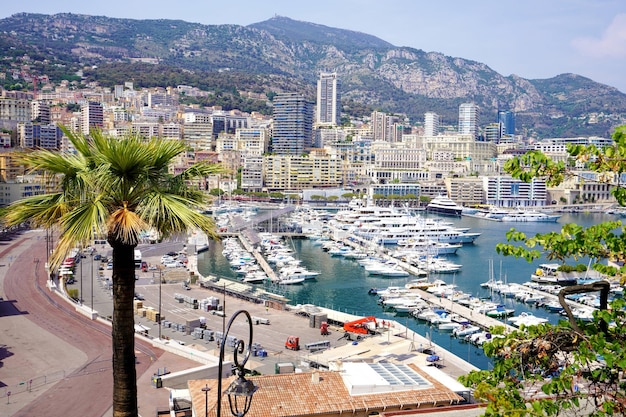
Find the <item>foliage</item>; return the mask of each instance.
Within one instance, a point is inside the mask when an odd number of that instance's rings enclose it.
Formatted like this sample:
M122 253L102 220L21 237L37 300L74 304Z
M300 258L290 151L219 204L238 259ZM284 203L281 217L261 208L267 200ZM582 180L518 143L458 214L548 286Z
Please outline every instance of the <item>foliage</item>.
M554 416L558 415L579 416L613 416L626 414L626 381L623 376L626 371L626 301L617 298L607 310L595 310L591 323L562 322L555 326L549 325L531 326L514 331L485 345L485 353L495 360L493 369L473 372L461 378L461 382L473 388L475 397L488 402L485 416ZM524 258L531 261L541 256L560 261L585 257L601 260L611 259L623 261L626 256L626 240L621 222L609 221L586 228L573 224L564 225L561 231L536 235L532 238L512 228L506 235L510 243L497 245L497 251L502 254ZM626 128L622 127L614 131L614 145L601 149L591 146L572 146L568 149L571 157L613 185L613 194L622 207L626 202L626 195L618 177L626 168ZM552 185L576 175L567 164L555 163L541 153L530 152L508 162L504 168L515 177L529 181L540 176ZM596 271L624 277L624 269L610 268L599 261L592 266ZM580 285L582 291L595 289L590 285Z

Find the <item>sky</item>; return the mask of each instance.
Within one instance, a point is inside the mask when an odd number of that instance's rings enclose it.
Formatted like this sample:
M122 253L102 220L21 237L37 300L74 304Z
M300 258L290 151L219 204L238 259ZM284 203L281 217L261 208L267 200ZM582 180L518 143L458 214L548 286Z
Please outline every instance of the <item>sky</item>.
M543 79L566 73L574 73L616 88L626 94L626 0L436 0L318 0L313 1L285 0L186 0L181 2L160 0L111 0L103 1L65 0L61 1L39 0L23 0L4 3L0 9L0 19L21 12L51 14L68 12L72 13L136 19L177 19L210 25L219 24L247 25L266 20L276 15L337 28L353 30L376 36L396 46L405 46L481 62L504 76L514 74L527 79Z

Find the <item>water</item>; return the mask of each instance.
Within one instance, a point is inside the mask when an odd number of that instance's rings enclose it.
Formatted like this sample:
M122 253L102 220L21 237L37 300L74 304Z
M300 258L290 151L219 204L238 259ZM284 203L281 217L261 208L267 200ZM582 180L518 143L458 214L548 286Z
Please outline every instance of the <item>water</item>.
M386 278L370 276L355 261L332 256L306 239L293 239L291 243L305 267L322 272L316 279L301 285L276 287L267 289L283 294L290 299L291 304L313 304L352 314L364 316L373 315L380 318L393 318L420 334L430 337L432 341L482 369L489 369L492 363L484 356L482 349L461 341L411 317L396 317L394 312L383 311L376 298L368 294L369 288L384 287L392 285L401 286L412 278ZM489 262L493 261L495 278L505 280L510 283L522 283L528 281L539 263L547 262L543 259L529 263L522 259L499 256L494 249L497 243L506 242L506 233L512 226L530 236L540 233L559 230L564 223L572 223L588 226L609 220L615 220L615 216L603 214L577 214L564 214L557 223L502 223L467 217L449 220L459 227L469 227L473 231L482 233L473 245L467 245L458 250L456 255L447 255L450 260L463 266L461 271L456 274L443 274L435 277L457 285L460 290L479 296L490 296L480 285L489 279ZM237 279L227 261L221 254L220 243L210 246L209 251L200 255L198 261L199 272L203 275L213 274ZM559 315L548 313L545 309L530 307L505 298L504 303L516 310L516 314L525 311L532 311L536 316L548 318L553 324L558 321ZM585 259L577 263L587 263Z

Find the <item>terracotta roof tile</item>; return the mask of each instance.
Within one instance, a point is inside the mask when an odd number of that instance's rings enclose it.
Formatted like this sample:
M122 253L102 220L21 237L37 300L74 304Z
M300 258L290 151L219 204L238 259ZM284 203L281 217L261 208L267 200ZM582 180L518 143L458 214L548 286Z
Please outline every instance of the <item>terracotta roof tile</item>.
M422 372L415 366L409 365L417 372L432 383L432 387L402 391L361 395L350 395L339 372L330 372L302 373L259 376L250 378L259 388L254 395L251 408L248 417L310 416L318 414L338 414L363 410L389 410L405 408L431 407L442 404L448 405L458 403L464 399ZM209 393L209 412L214 409L217 386L216 380L196 380L189 383L196 415L204 415L204 393L200 389L208 384L211 389ZM223 398L222 409L227 410L229 406L227 398ZM231 382L223 380L223 390Z

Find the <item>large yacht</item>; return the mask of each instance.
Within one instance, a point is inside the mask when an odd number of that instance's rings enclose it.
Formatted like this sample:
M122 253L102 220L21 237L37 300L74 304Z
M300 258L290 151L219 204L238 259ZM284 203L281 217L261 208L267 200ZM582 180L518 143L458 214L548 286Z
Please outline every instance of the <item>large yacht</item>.
M441 215L450 216L460 217L463 210L462 206L458 205L448 197L440 195L431 200L426 209L427 212L433 213Z

